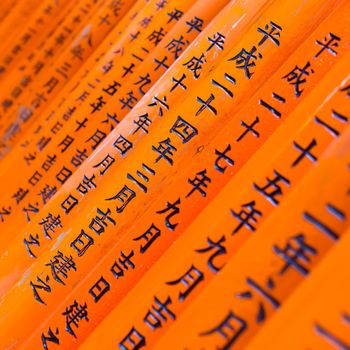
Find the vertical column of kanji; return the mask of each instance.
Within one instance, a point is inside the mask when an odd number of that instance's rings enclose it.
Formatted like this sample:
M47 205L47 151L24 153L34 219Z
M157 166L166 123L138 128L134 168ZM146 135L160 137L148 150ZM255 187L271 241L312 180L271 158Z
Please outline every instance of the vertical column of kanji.
M23 0L19 0L13 8L7 17L1 22L0 27L0 49L3 54L12 41L15 40L19 32L23 30L27 25L29 20L34 14L40 4L40 0L35 0L30 2Z
M91 118L71 118L68 122L71 128L61 133L59 138L50 143L52 136L46 136L40 150L41 152L45 147L45 153L36 153L34 157L28 157L30 165L33 164L26 176L24 170L20 176L24 175L23 184L17 183L22 193L26 192L19 203L12 207L12 213L2 223L10 230L14 229L14 225L21 228L18 218L22 218L24 223L30 221L44 204L50 199L46 197L40 201L41 191L37 190L39 186L44 185L44 196L48 188L56 187L53 192L49 190L50 198L55 194L57 188L61 186L73 175L73 171L80 166L85 159L91 154L106 137L107 133L100 130L101 126L96 127L92 120L104 105L103 101L99 102L100 107L96 107L94 99L90 102L87 106ZM137 43L133 42L126 49L119 66L115 66L119 74L115 70L107 72L111 78L111 85L115 85L114 89L118 90L119 77L126 80L130 78L125 74L125 70L130 64L131 59L134 66L141 64L137 58L140 53ZM160 10L152 4L152 10L159 15L155 17L157 21L152 24L157 28L172 28L177 22L169 21L169 7ZM150 38L142 45L150 52L155 45L151 38L155 30L153 26L143 32ZM184 8L183 12L190 7L191 1L174 0L170 3L178 9ZM109 131L113 120L101 112L101 125ZM113 96L113 88L107 88L110 84L99 88L105 100ZM60 151L59 155L64 163L55 162L58 158L57 147ZM6 246L5 240L11 240L10 235L1 242L2 247ZM28 186L33 189L29 194L26 190ZM125 115L129 108L125 107L122 111ZM80 146L75 142L75 138L81 141ZM16 211L20 213L20 217L13 215ZM130 40L127 32L126 42ZM14 196L12 191L8 198ZM121 99L120 105L126 102ZM106 119L109 124L105 127ZM58 129L54 128L52 134ZM130 103L135 104L134 99ZM114 120L113 125L118 121ZM111 117L115 114L110 113ZM218 4L222 4L221 0Z
M65 0L58 2L54 0L44 0L34 13L26 19L24 28L8 43L6 50L0 64L0 74L1 82L11 73L13 68L17 68L20 61L27 56L30 56L45 39L51 31L57 27L65 11L72 6L73 6L74 2L67 0ZM6 104L2 106L3 110L6 109Z
M168 186L176 189L181 201L178 212L168 210L168 223L184 233L164 254L141 281L113 311L111 315L101 324L87 342L91 348L97 339L104 339L105 348L118 341L126 346L127 338L123 344L124 337L134 328L142 335L148 346L177 318L196 296L220 270L228 260L275 209L306 172L315 165L313 161L303 160L298 166L290 167L299 156L294 147L294 140L301 140L303 136L314 135L317 139L317 158L322 159L328 146L338 140L348 126L347 120L350 113L350 101L343 89L350 83L349 74L344 73L350 54L349 52L316 87L312 92L290 116L280 129L257 151L253 158L240 170L243 160L235 159L237 155L252 147L246 143L230 147L233 138L240 136L240 130L228 123L224 133L219 133L209 146L193 157L193 170L188 169ZM162 222L163 215L154 219L154 214L162 205L161 199L145 211L144 216L150 219L132 225L129 230L135 245L119 243L121 252L135 251L135 255L130 260L141 272L145 271L137 257L136 252L141 251L143 264L152 250L165 250L164 240L172 240L166 236L168 229ZM113 253L106 256L98 273L87 278L79 288L79 295L90 294L95 297L96 303L108 304L115 288L120 294L122 275L116 283L110 275L110 268L116 260L114 248ZM157 311L154 315L160 322L153 326L144 319L156 297L169 300L170 309L175 317L157 318ZM191 208L199 206L197 200L211 202L196 219L191 223ZM217 183L222 181L222 177L228 174L228 179L240 171L219 193L220 188ZM132 268L120 259L119 264L126 274L133 273ZM341 118L333 118L334 106L342 105ZM109 335L107 330L117 323L118 329ZM218 146L219 142L226 147L226 152L220 152ZM317 120L321 120L333 130L320 126ZM338 16L345 14L345 8L340 8ZM170 196L172 191L163 191L164 197ZM204 167L209 170L196 172L196 167L200 169ZM328 24L336 22L334 16ZM280 151L275 155L277 143ZM181 262L175 258L182 255ZM186 229L187 221L192 224ZM137 307L133 300L138 300ZM309 43L315 42L309 38Z
M215 63L215 59L220 57L223 53L223 45L228 49L242 33L255 15L257 1L252 1L245 7L245 11L242 11L242 7L235 2L235 5L229 4L227 8L215 19L213 24L208 27L198 39L193 47L189 50L180 58L180 62L176 62L169 70L161 80L161 84L163 88L172 91L169 96L168 103L172 103L172 98L179 99L181 94L185 94L187 90L186 85L194 81L200 82ZM59 206L67 198L66 191L62 193L57 195L45 207L38 217L31 220L30 227L26 228L24 235L25 238L24 243L32 242L32 238L36 237L36 243L34 248L31 244L27 246L29 255L23 257L23 232L18 232L10 247L3 244L3 248L6 253L5 259L7 263L2 265L1 276L6 276L10 273L9 266L11 266L11 272L16 265L17 276L11 273L11 280L8 278L4 279L3 288L8 284L13 284L22 274L28 267L32 263L31 258L39 256L44 249L51 240L42 239L32 233L42 230L42 219L53 213L60 218L60 224L64 227L71 211ZM178 82L175 82L177 76L182 77L187 71L182 64L195 54L197 50L205 50L208 66L204 67L198 80L192 80L190 75L186 79L186 84L182 83L186 89L177 88ZM158 111L154 111L153 100L153 94L149 98L141 101L137 108L141 111L135 113L136 119L130 121L130 126L133 131L132 137L136 140L150 127L150 123L140 124L138 115L142 115L142 107L148 109L150 116L153 112L156 116ZM92 171L95 187L104 179L105 173L107 174L108 166L103 173L93 161L90 165ZM81 174L76 177L73 184L70 184L75 176L68 180L65 186L69 185L69 188L80 188L82 175L84 177L85 170L82 170ZM89 191L79 198L82 205L91 202L94 191ZM223 22L228 26L221 29L220 35L216 35L221 27ZM115 158L111 157L107 158L111 161L110 165L115 164ZM237 23L235 30L231 30L232 23L228 22ZM218 38L217 43L213 46L213 38ZM63 208L62 213L57 213L58 208ZM221 41L224 35L225 41ZM73 201L77 204L77 198ZM179 23L180 28L184 25ZM104 154L101 159L106 158ZM56 227L57 232L60 227ZM8 182L8 186L12 185ZM8 226L10 230L12 226ZM18 256L22 256L19 260Z
M256 333L267 318L280 309L293 291L301 285L326 254L348 230L350 210L348 203L348 193L350 176L348 166L350 158L350 151L348 143L350 129L348 128L335 147L328 153L329 157L322 160L302 179L293 192L289 194L276 211L234 255L217 275L154 348L161 349L167 344L172 344L176 348L186 347L190 348L243 347Z
M59 25L50 32L47 37L38 50L34 50L33 55L19 64L19 69L11 72L11 83L7 80L0 97L2 99L11 96L13 102L6 109L3 115L4 123L0 128L1 138L4 142L20 132L22 124L29 121L32 117L32 111L39 108L47 102L46 96L42 96L35 91L37 82L46 72L49 73L56 58L63 52L72 48L69 46L74 44L75 37L82 31L89 22L90 17L94 14L97 9L104 5L106 0L86 0L79 2L67 13L63 13ZM25 77L27 77L25 87L20 84ZM28 97L28 91L32 91L33 90L34 97ZM52 84L45 87L48 91L52 88ZM28 103L26 100L27 95Z
M29 320L35 308L36 317L45 312L45 307L38 303L45 303L52 306L50 300L57 300L62 294L63 290L74 287L77 282L86 276L100 259L105 256L105 250L94 249L93 244L98 241L104 249L109 249L120 240L120 235L107 235L110 228L123 231L126 218L134 219L140 207L144 209L152 199L151 189L158 186L167 175L170 181L175 171L172 166L177 160L186 158L181 138L167 141L165 147L156 147L155 142L169 138L169 131L178 118L178 113L171 113L164 110L163 117L152 122L158 126L153 132L154 139L145 138L138 143L140 136L136 142L139 146L130 153L130 145L124 140L115 141L115 135L110 136L111 145L106 142L104 150L112 150L116 153L115 149L129 151L127 162L120 162L118 167L110 167L105 175L109 179L94 191L89 176L79 189L85 188L82 192L94 192L94 207L99 210L96 216L107 215L112 221L110 227L102 227L102 231L95 225L96 217L93 209L77 205L77 199L70 194L63 202L61 208L72 213L79 213L80 222L72 217L69 223L69 229L56 247L63 256L73 257L75 269L64 282L65 286L60 283L53 284L50 280L50 271L45 275L43 268L56 252L45 252L40 258L37 264L28 270L29 274L5 297L1 307L6 308L20 291L22 304L27 306L21 310L21 319ZM266 78L277 69L303 39L309 34L328 12L337 5L332 2L321 8L315 1L309 1L302 4L289 1L282 5L277 2L265 12L248 32L248 36L239 41L228 53L227 60L222 61L198 87L197 91L190 92L181 104L192 118L191 122L198 131L213 129L214 136L216 123L226 124L226 120L218 118L230 112L235 103L243 103L250 99L243 94L248 90L254 93ZM255 67L254 78L249 79L243 74L236 74L235 101L228 98L226 106L213 106L203 109L196 93L206 95L213 84L212 80L222 76L231 68L230 77L235 73L241 73L241 67L232 67L231 58L237 54L242 46L253 45L257 42L261 44L264 55ZM283 29L283 38L286 42L283 46L283 51L279 49L280 30L276 40L269 40L266 32L262 33L258 29L264 27L271 15L279 20L274 23L273 28L277 25ZM140 173L142 164L150 175L146 174L147 184L135 181L135 174ZM301 36L297 29L289 26L292 22L297 25L303 24L308 30ZM119 219L114 220L115 214L105 206L115 200L115 211ZM176 205L169 201L169 206L160 210L160 214L168 213ZM10 327L12 315L8 314L4 327ZM154 115L159 117L159 104L150 106L156 109ZM190 143L186 143L186 152L195 150ZM203 118L203 112L207 115L214 114L215 118ZM294 11L298 13L292 20L289 15ZM230 96L225 89L221 97ZM17 301L13 308L17 310L20 306ZM104 167L112 163L109 157L109 163L103 163ZM313 18L308 15L309 11L314 13ZM113 222L119 222L115 229ZM63 191L62 198L68 193ZM199 73L197 66L195 73ZM152 105L153 97L150 93ZM190 156L187 152L187 161ZM34 307L29 309L28 304ZM116 271L118 277L118 265Z
M349 257L350 232L349 228L340 241L320 263L310 276L287 301L276 316L268 322L262 331L247 345L247 349L301 349L341 349L345 350L350 348L349 326L350 326L348 297L350 292L349 278L350 276L348 267L350 262Z
M37 117L58 93L58 92L71 78L100 44L103 40L124 15L134 2L134 0L124 1L107 0L96 12L92 12L92 14L85 24L83 29L75 36L71 45L67 47L55 58L50 66L40 72L36 78L35 83L31 89L27 90L16 100L17 106L12 112L15 116L19 114L24 110L36 111L25 122L25 127L32 124ZM10 146L16 142L19 137L19 133L15 133L8 142Z

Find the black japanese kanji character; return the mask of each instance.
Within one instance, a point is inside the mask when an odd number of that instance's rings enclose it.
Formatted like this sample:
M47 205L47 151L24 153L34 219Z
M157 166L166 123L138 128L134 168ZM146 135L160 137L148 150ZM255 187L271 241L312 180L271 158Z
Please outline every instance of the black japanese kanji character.
M258 115L253 122L249 125L245 122L246 121L241 120L241 124L246 130L235 140L238 142L239 142L249 133L253 134L255 137L259 138L260 136L259 132L258 131L254 129L254 126L260 122Z
M157 2L156 5L158 11L164 8L168 3L168 1L166 0L161 0Z
M168 59L168 57L167 56L163 56L165 57L161 60L160 60L156 58L154 58L154 62L158 65L154 68L154 71L159 71L157 70L161 67L163 67L165 71L169 68L169 64L168 66L166 63Z
M178 223L171 222L172 217L180 213L180 208L178 207L181 203L181 201L179 197L174 203L171 203L167 201L166 206L166 208L158 211L155 213L160 214L164 214L168 212L171 212L166 216L165 220L165 223L168 228L173 231L175 230L175 229L178 225Z
M113 146L117 148L120 151L121 155L125 155L131 148L132 150L133 144L124 137L121 134L113 144Z
M100 21L98 25L99 26L103 25L101 24L106 24L108 26L112 25L111 24L110 20L109 22L109 17L110 17L108 13L104 16L100 16Z
M101 111L101 110L106 103L106 101L104 101L103 96L99 96L101 97L98 97L96 102L90 103L91 108L92 106L92 112L90 113L95 113L97 111Z
M115 127L115 126L119 124L119 121L117 117L117 115L115 112L113 115L107 112L106 115L107 119L103 120L102 123L106 124L110 124L110 131L112 131Z
M105 158L100 162L92 166L95 168L100 168L100 176L103 176L110 167L115 161L115 157L114 159L110 154L107 154Z
M41 277L36 277L36 281L34 284L31 280L30 283L30 285L32 289L34 297L39 303L46 305L39 293L38 290L40 290L44 291L48 293L51 293L51 287L48 283L50 282L50 279L48 275L46 275L45 280L44 282Z
M163 302L158 299L155 295L154 299L155 303L147 313L144 318L144 321L152 330L162 327L162 322L166 322L167 321L167 317L169 317L173 320L177 319L176 318L176 315L170 310L168 306L172 304L171 298L169 297Z
M45 136L41 138L37 143L37 145L36 143L39 152L43 151L43 150L48 144L52 139L51 137L45 137Z
M315 116L314 121L315 119L315 122L325 128L325 130L329 133L334 137L338 137L340 134L340 133L336 128L332 126L328 123L324 121L317 116ZM348 117L334 110L332 110L331 116L337 121L338 121L345 124L346 123L348 122Z
M281 118L282 114L281 112L271 105L265 101L261 99L259 100L259 104L268 110L277 118ZM272 97L281 103L285 103L286 101L286 99L278 94L273 92L272 95Z
M169 17L169 19L167 23L171 23L173 20L178 21L180 20L184 13L182 13L184 12L175 8L173 11L167 13L167 14Z
M317 58L325 51L327 51L332 54L332 55L337 56L337 51L335 50L339 45L341 38L330 32L328 36L329 36L329 38L327 37L324 38L323 41L316 40L316 44L322 47L322 49L313 57Z
M186 272L177 279L173 281L166 282L166 284L173 286L182 283L186 288L184 291L179 292L179 296L178 298L180 302L184 301L200 282L204 280L204 274L198 269L193 265L186 271Z
M64 153L74 141L74 137L73 139L70 135L66 135L66 136L58 145L60 148L62 145L61 152L62 153Z
M149 178L144 172L137 170L136 173L138 179L134 176L129 173L127 174L127 178L133 182L135 184L145 193L147 193L148 189L147 186L140 181L141 180L147 183L149 182ZM145 164L143 162L142 166L143 170L147 171L148 174L155 175L155 171L151 168Z
M251 72L251 69L256 66L256 62L255 62L258 58L261 59L262 57L260 53L257 53L257 49L254 45L250 51L248 51L243 48L238 54L228 60L231 61L235 61L236 67L236 68L244 70L246 78L250 79L254 73L255 72Z
M52 215L51 213L47 213L49 214L44 218L43 217L39 223L39 225L41 225L42 226L45 237L51 239L50 232L55 234L55 230L57 227L62 228L62 225L60 215Z
M34 237L31 233L27 241L26 237L23 241L27 251L30 257L35 258L36 258L36 256L32 251L30 247L31 245L40 246L40 243L38 234L37 233Z
M76 154L72 157L71 161L70 161L73 166L77 168L78 167L82 164L84 160L88 158L87 151L87 149L83 149L83 150L76 149Z
M188 34L194 30L200 33L202 30L202 29L204 22L203 20L195 16L192 20L188 21L186 21L186 25L190 28L187 31Z
M298 165L304 158L308 158L311 162L315 162L317 161L317 157L311 152L314 147L317 146L317 142L316 139L312 139L308 146L304 147L300 146L297 142L293 141L293 144L296 149L301 153L292 164L291 167L294 167Z
M183 64L184 67L185 65L187 69L192 72L194 77L196 80L200 77L201 71L203 67L202 67L206 62L205 55L202 53L200 57L198 59L196 56L192 56L192 58L188 61Z
M34 187L41 179L42 178L42 174L40 172L36 171L35 171L33 175L29 178L28 183Z
M97 214L91 221L89 225L89 228L95 232L96 234L100 235L104 232L106 227L107 227L107 221L112 224L116 226L116 222L111 216L111 211L108 207L105 213L101 209L97 208Z
M201 106L200 107L196 113L195 115L198 116L205 110L207 109L212 112L215 116L217 115L217 111L216 108L211 105L211 102L215 100L215 98L214 94L211 93L208 99L207 100L203 100L202 98L197 96L197 102L199 102Z
M79 130L83 128L85 129L86 127L87 121L88 123L88 118L86 117L82 120L84 121L80 121L76 120L75 121L77 125L76 130L75 128L75 132L81 131Z
M89 290L89 294L92 295L93 298L95 303L97 303L110 289L110 285L105 279L102 275L101 277Z
M104 74L106 74L112 69L114 65L113 64L113 60L108 61L106 64L105 63L102 67L102 71L103 69Z
M161 99L156 96L153 96L152 101L150 104L147 105L150 107L158 107L158 114L161 118L163 116L164 112L163 108L164 109L169 110L169 106L167 103L167 97L165 96L164 95Z
M211 183L211 179L207 176L207 170L205 169L196 174L196 177L193 179L188 179L188 183L193 187L190 192L186 195L186 198L191 196L195 191L197 191L204 197L206 197L206 193L205 189L208 187L208 183Z
M215 150L215 154L217 157L214 164L214 168L219 172L223 174L226 171L227 167L220 164L224 161L227 165L228 165L232 167L234 164L234 160L227 155L227 153L231 151L231 146L232 145L228 144L225 149L225 150L221 152L216 149Z
M246 284L251 288L243 292L237 293L236 296L243 299L252 299L255 293L262 297L264 301L259 301L258 306L258 310L256 318L256 323L263 323L266 319L266 311L264 303L266 300L274 309L278 309L280 306L280 302L274 297L265 289L262 287L252 279L249 276L246 280ZM276 286L272 278L268 278L266 285L267 285L267 289L272 290Z
M62 278L67 279L68 277L68 272L71 270L77 271L76 265L74 261L72 256L67 256L63 255L63 253L59 251L58 250L56 255L55 255L53 259L51 259L49 263L45 264L45 265L50 267L51 269L52 276L57 282L62 284L65 285L65 283L62 279Z
M213 48L215 47L221 50L225 49L224 48L224 45L226 38L224 35L218 32L212 37L209 37L207 38L210 43L210 44L207 50L205 51L209 52Z
M143 28L147 28L151 22L153 18L153 16L149 16L151 17L144 17L139 23Z
M73 196L70 193L67 197L61 204L62 209L66 212L64 213L67 214L78 204L78 200Z
M12 198L14 198L16 202L16 204L19 204L25 197L29 192L29 190L27 189L20 188L13 194Z
M70 244L70 245L77 253L79 257L80 257L85 254L85 253L90 246L94 244L94 242L93 238L85 233L84 230L81 230L81 232Z
M62 129L63 125L60 121L58 121L52 126L54 127L51 127L50 131L55 135Z
M86 195L90 189L96 188L96 184L94 183L95 175L93 174L89 179L85 174L83 180L84 181L81 181L79 185L77 187L78 192L84 195Z
M220 335L226 341L219 349L230 349L236 341L244 332L247 328L247 322L243 319L235 314L230 310L221 322L213 328L207 331L200 333L200 336L209 336L216 333Z
M137 125L137 127L134 131L133 134L137 133L140 129L144 131L147 135L148 133L148 129L152 122L149 118L148 112L144 114L137 117L139 118L137 120L133 120L133 123Z
M161 27L159 30L154 30L147 38L148 40L156 46L161 42L166 33L165 31L164 33L164 28Z
M120 349L123 350L138 350L145 346L146 346L146 340L144 336L138 331L133 327L127 335L123 338L119 344Z
M305 276L309 273L308 269L304 264L310 263L310 256L317 256L317 250L313 247L305 242L305 238L304 234L299 234L288 239L287 243L284 248L281 248L276 245L273 246L273 251L285 261L285 265L283 267L280 271L280 274L284 274L291 266L295 269L301 274Z
M24 160L25 160L27 166L30 166L31 162L33 162L36 158L37 153L35 152L33 153L29 153L29 154L24 156Z
M177 60L183 51L186 44L184 40L184 38L182 35L177 39L173 38L165 47L168 51L174 55L174 59Z
M103 132L98 129L96 129L96 130L92 136L90 137L85 141L86 143L91 142L91 149L94 150L100 145L102 141L106 138L107 134Z
M275 170L274 171L275 178L271 179L267 177L266 176L267 184L263 186L260 186L255 183L253 183L253 187L260 193L269 201L274 205L279 205L279 200L275 197L283 195L282 189L279 183L282 183L289 187L290 185L290 181L285 177L279 173Z
M235 97L234 96L233 92L228 88L221 83L217 81L214 79L212 79L211 83L216 87L220 88L223 92L231 98ZM233 85L236 85L236 79L227 73L224 73L224 78L228 81Z
M134 257L134 252L132 249L127 255L122 251L121 250L120 257L117 262L116 260L110 269L116 279L117 279L124 276L124 272L128 270L129 268L134 269L135 265L132 260L132 257Z
M82 304L84 305L79 304L75 299L73 303L68 307L66 307L66 309L62 314L66 319L66 331L76 338L76 335L72 327L79 328L79 322L83 320L87 321L88 322L89 321L87 307L87 303Z
M134 95L133 91L129 91L127 94L127 96L120 99L119 100L120 104L121 102L121 109L123 109L127 108L130 110L132 109L138 100L137 99Z
M310 76L309 75L314 73L314 71L311 67L311 63L307 62L304 67L300 68L297 64L294 69L284 76L282 78L287 80L287 81L290 85L294 86L295 94L298 97L300 97L304 90L302 88L301 90L301 85L305 84L307 81L306 77Z
M210 256L208 259L208 265L211 270L215 273L219 272L223 267L225 265L217 266L214 261L218 256L223 255L227 253L226 247L222 243L226 242L226 238L227 237L223 236L216 241L215 241L208 237L207 239L208 245L207 247L194 250L198 253L205 253L209 252L214 251Z
M270 40L277 46L281 45L280 44L279 40L282 29L280 26L271 21L270 20L270 24L266 24L264 28L265 29L259 28L257 30L258 32L263 34L263 38L260 41L258 45L261 46L265 41L269 39Z
M174 84L170 90L170 92L173 92L177 87L181 87L183 90L187 90L187 86L183 83L186 78L186 75L183 73L181 77L178 79L177 79L174 77L172 77L172 82L173 80Z
M30 203L29 202L28 207L23 207L22 210L25 213L27 221L30 222L31 220L30 213L34 213L35 214L39 212L39 206L37 202L34 205Z
M58 181L62 184L63 184L69 179L72 174L72 171L68 168L64 166L63 166L59 173L55 176Z
M51 329L51 327L49 327L48 331L48 335L45 335L43 332L41 335L41 339L43 347L44 350L49 350L49 348L47 342L50 342L54 344L59 345L60 343L60 341L58 337L59 333L59 329L57 327L54 333Z
M134 83L134 85L138 86L138 89L141 95L144 96L146 93L148 89L146 90L143 89L150 84L152 84L152 80L151 80L149 72L148 74L147 72L145 76L139 76L139 80Z
M154 242L160 235L161 234L161 230L152 223L150 227L142 234L139 236L134 238L133 240L135 241L144 240L145 242L145 244L144 245L140 245L140 253L143 254Z
M127 205L136 197L136 193L131 189L127 186L125 185L117 194L112 197L104 199L107 200L118 200L122 205L118 207L117 205L116 209L117 213L119 213L123 212Z
M162 141L160 141L158 147L152 146L152 150L158 153L160 155L156 158L155 163L159 162L160 159L164 159L166 161L171 165L173 165L173 161L172 157L174 156L174 151L177 151L176 147L174 147L171 143L170 137L166 139Z
M175 134L181 138L182 139L182 143L184 144L190 141L194 136L198 135L198 130L193 126L179 116L178 115L177 119L174 124L170 130L170 132Z
M248 228L250 231L254 232L256 229L254 225L257 224L257 219L258 217L262 217L262 212L256 209L255 206L255 201L254 201L241 205L242 209L241 211L237 213L231 209L231 215L237 219L240 222L238 226L234 229L233 234L235 234L241 230L244 226Z
M315 227L320 231L333 240L338 240L339 238L339 234L327 224L322 220L318 219L315 215L308 211L303 212L303 218ZM337 219L339 221L344 221L346 220L346 216L344 212L343 211L332 204L327 202L326 207L327 212Z
M43 162L42 167L46 172L49 171L49 170L56 161L57 157L56 155L52 155L54 156L47 155L47 159Z
M126 67L124 66L122 67L124 71L123 75L122 76L123 78L129 74L133 74L134 73L133 68L135 68L135 64L133 63L131 63L130 66Z
M113 83L108 85L108 87L104 88L102 88L102 92L103 91L109 95L112 96L114 96L116 92L117 92L119 87L121 87L121 85L118 81L117 83L114 79Z

